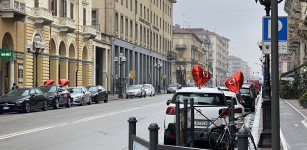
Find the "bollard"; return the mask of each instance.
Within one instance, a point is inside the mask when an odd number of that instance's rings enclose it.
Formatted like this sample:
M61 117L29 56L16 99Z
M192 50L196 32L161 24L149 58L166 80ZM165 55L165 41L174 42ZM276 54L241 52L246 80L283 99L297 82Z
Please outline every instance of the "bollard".
M175 140L176 142L176 146L180 146L180 101L178 100L176 100L176 113L175 111L176 115L176 125L175 136L176 134Z
M129 150L133 150L132 135L136 135L136 123L137 121L135 117L130 117L128 121L129 123L129 128L128 141L129 139L128 144L128 146Z
M150 145L149 150L157 150L158 138L158 132L159 128L157 124L155 123L151 123L149 127L148 126L149 134L150 138L149 136Z
M194 134L194 98L190 98L190 102L191 116L191 140L190 147L194 147L194 137L195 139Z
M187 107L188 103L188 99L186 98L182 101L184 101L184 145L187 145L187 119L188 121L187 116L187 110L188 108Z
M248 148L248 140L249 134L246 128L243 128L239 130L236 136L238 137L238 150L247 150Z

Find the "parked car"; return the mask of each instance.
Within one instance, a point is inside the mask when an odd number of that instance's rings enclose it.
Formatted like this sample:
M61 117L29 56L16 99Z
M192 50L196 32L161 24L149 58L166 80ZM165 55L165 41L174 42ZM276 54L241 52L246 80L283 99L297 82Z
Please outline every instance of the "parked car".
M253 86L250 84L243 84L240 90L240 92L242 96L243 98L244 96L244 105L242 105L246 108L250 108L253 113L255 110L255 100L257 96L255 91L254 93Z
M12 90L10 91L0 99L0 115L4 112L15 111L27 113L31 112L33 110L40 110L47 111L48 109L48 105L47 98L40 89L36 88L20 88L18 89Z
M167 90L167 94L172 93L174 93L177 89L183 87L179 84L177 83L172 83L168 85Z
M222 124L224 120L221 118L216 118L219 117L219 111L228 107L224 92L217 88L183 88L175 91L175 92L171 100L167 101L168 108L167 106L164 122L164 144L168 145L172 145L176 143L175 138L175 130L176 126L175 122L176 118L175 112L177 111L175 107L176 107L175 102L178 99L180 102L180 108L183 108L183 99L188 98L194 98L194 106L204 106L198 108L205 116L211 120L207 120L206 118L196 111L194 111L195 135L197 135L206 128L207 128L204 133L200 135L199 139L200 139L204 142L208 142L208 131L215 125L210 125L210 121L217 119L215 123L218 126Z
M151 96L155 96L155 91L154 87L150 84L143 84L144 90L145 88L146 95L149 95L151 98Z
M86 102L89 105L93 104L92 103L91 95L89 91L84 87L70 87L66 89L68 90L71 95L71 104L73 105L77 105L84 106Z
M145 90L143 87L143 85L130 85L128 89L126 91L126 99L135 97L140 97L140 98L144 97L145 99L146 95Z
M187 87L197 87L199 86L195 83L189 83L188 82Z
M48 106L55 108L53 109L58 109L60 107L66 106L67 108L71 107L71 103L70 100L71 96L69 92L66 90L64 86L56 85L45 85L43 86L37 87L43 91L47 97L48 101Z
M108 102L108 96L107 92L103 86L97 85L99 86L88 86L86 87L87 89L91 94L91 100L95 102L96 103L98 103L103 100L105 104L106 103Z
M241 98L241 94L239 93L237 93L229 91L223 91L225 96L228 103L229 104L231 103L231 99L234 98L235 98L235 104L234 102L235 108L235 112L234 110L235 114L234 117L236 118L245 114L245 110L244 106L240 103L240 101L242 102ZM235 122L239 124L236 125L236 129L239 130L242 126L244 122L242 121L244 120L238 120Z

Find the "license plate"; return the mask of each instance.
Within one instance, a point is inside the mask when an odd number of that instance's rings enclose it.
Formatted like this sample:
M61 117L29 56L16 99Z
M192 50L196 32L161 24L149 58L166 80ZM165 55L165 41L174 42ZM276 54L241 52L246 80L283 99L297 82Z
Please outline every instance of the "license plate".
M199 120L195 120L194 123L195 126L206 126L210 125L210 121Z
M3 110L8 110L10 108L8 107L3 107Z

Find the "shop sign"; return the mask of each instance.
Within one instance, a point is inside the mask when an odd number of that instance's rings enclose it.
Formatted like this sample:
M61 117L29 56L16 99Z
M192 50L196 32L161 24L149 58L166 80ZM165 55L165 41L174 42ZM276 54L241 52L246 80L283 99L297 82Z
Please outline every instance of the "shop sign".
M0 55L1 61L10 61L11 59L12 57L13 59L13 50L10 49L10 47L2 47L0 51Z
M19 83L23 83L23 63L18 63L18 81Z

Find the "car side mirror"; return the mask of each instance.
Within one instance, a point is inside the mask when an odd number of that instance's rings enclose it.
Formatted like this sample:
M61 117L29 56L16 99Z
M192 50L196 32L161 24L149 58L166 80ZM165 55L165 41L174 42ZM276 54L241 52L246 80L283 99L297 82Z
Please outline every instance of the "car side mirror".
M98 89L98 91L102 91L102 89Z
M34 94L30 94L30 97L34 97L35 95Z
M166 101L167 106L170 104L171 100L167 100L167 103Z
M85 93L85 91L82 92Z

